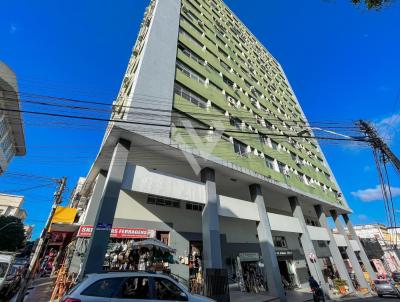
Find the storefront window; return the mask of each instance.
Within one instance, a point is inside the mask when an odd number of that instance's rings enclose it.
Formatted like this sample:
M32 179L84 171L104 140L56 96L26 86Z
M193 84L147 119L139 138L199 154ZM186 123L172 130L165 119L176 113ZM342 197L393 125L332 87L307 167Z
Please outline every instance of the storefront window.
M275 247L286 248L287 248L287 243L285 237L281 236L274 236L274 243Z

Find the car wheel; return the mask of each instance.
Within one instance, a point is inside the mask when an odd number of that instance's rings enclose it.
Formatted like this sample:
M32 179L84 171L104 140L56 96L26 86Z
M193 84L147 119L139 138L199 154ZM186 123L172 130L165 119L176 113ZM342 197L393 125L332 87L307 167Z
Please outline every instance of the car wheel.
M378 294L378 297L382 298L384 296L382 294Z

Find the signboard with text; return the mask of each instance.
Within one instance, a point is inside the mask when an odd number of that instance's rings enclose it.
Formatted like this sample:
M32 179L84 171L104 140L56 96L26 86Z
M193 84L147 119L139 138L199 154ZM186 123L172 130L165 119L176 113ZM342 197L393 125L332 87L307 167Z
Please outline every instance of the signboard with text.
M152 229L136 228L113 227L112 226L110 237L113 238L155 238L156 236L156 231ZM78 232L77 237L91 237L93 230L93 226L83 225L79 228Z

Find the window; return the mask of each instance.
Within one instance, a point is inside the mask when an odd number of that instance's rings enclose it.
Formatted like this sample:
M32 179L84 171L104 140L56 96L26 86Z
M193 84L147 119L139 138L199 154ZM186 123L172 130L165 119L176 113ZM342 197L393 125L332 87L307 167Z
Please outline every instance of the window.
M186 204L186 208L187 210L200 211L200 213L203 209L204 205L203 204L188 202Z
M198 107L203 108L207 108L207 100L204 99L188 89L176 83L174 88L174 92L190 102Z
M287 248L287 243L285 237L281 236L274 236L273 239L275 248L276 247L283 248Z
M186 294L175 284L171 281L165 278L156 277L155 279L154 277L155 283L155 290L156 298L157 300L178 301L188 301L188 298Z
M265 161L268 168L273 169L274 169L274 159L268 156L265 156Z
M86 289L80 294L84 296L103 297L108 297L108 298L112 297L114 293L119 287L124 278L108 278L100 280L99 280L95 282L86 288Z
M183 29L181 27L179 30L180 33L192 42L201 48L203 48L203 44L202 44L196 39L191 35Z
M273 140L271 140L271 145L274 150L278 150L279 146L279 144Z
M234 140L234 149L235 153L239 154L241 156L247 156L247 146L239 141L235 139Z
M180 43L178 46L179 49L187 56L195 61L201 65L205 65L205 61L199 56L190 50L186 48L183 44Z
M234 86L234 82L230 80L230 79L225 76L223 76L223 79L224 83L233 88Z
M230 116L230 125L235 127L240 130L242 129L242 121L239 119L235 117Z
M278 160L278 165L279 171L280 173L285 174L285 169L286 171L285 167L285 164L284 164L279 161Z
M260 135L259 138L261 143L267 145L268 145L268 137L265 135Z
M220 61L221 66L226 70L229 72L231 72L231 69L229 65L222 61Z
M126 280L123 284L119 294L118 293L118 298L127 299L150 300L151 298L149 287L149 281L147 277L131 277Z
M171 207L176 208L180 208L180 201L176 199L160 197L152 195L149 195L148 198L147 203L159 206Z
M177 69L184 73L185 75L194 80L202 84L206 83L205 82L205 78L190 68L190 67L178 60L176 63Z

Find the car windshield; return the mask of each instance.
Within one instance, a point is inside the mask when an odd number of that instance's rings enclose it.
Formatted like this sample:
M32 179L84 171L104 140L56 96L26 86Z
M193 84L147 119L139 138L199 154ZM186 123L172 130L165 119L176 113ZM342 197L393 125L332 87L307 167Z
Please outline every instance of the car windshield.
M9 264L6 262L0 262L0 278L4 278L6 273L7 273L7 271Z
M388 280L375 280L374 283L377 284L387 284L388 282Z

